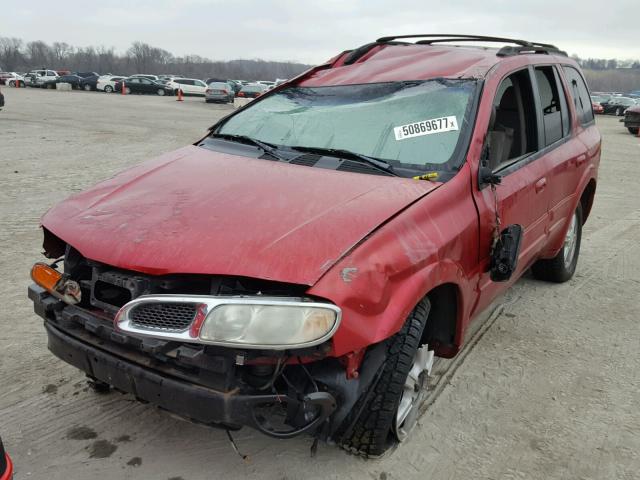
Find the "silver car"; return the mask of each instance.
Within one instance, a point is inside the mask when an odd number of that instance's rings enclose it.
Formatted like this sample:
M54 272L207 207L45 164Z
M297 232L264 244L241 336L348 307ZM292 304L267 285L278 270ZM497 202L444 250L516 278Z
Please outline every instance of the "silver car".
M228 103L229 102L233 102L235 95L234 91L233 86L228 83L224 82L210 82L205 92L205 100L207 103L218 102Z

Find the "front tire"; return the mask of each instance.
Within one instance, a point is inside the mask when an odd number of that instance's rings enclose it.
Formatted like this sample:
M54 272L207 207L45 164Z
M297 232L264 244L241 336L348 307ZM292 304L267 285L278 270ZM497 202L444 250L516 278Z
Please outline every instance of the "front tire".
M105 85L104 91L107 93L112 93L113 91L113 87L109 85L107 85L106 87Z
M617 107L619 108L616 108L615 115L618 116L622 116L623 114L623 109L621 107Z
M16 84L15 80L10 80L8 84L9 87L15 87L16 85Z
M405 440L417 422L420 408L426 397L425 385L433 364L434 352L420 342L427 320L430 308L429 300L425 299L414 308L399 332L387 340L387 357L382 367L382 372L377 383L360 397L343 424L347 431L340 431L339 445L349 452L368 457L380 456L399 442ZM354 420L353 415L359 415Z
M160 96L164 96L166 92L165 91L164 89L158 89L157 91L157 95Z
M555 257L551 259L542 259L533 264L532 271L534 277L540 280L559 283L565 282L572 278L576 270L581 241L582 225L582 207L579 203L570 221L570 224L566 234L563 246Z
M84 85L83 89L86 91L90 91L92 90L91 85L87 84L85 85Z

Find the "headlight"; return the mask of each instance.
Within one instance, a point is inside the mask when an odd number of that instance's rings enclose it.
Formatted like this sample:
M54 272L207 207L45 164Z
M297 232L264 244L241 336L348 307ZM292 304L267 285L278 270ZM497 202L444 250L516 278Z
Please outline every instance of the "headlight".
M206 318L200 330L199 338L206 342L273 347L293 345L313 345L321 342L333 331L338 319L337 312L333 309L315 306L306 307L299 304L293 305L221 305L213 309Z
M295 299L287 299L260 297L222 297L191 295L150 295L139 297L123 306L116 316L115 325L118 330L138 336L243 348L261 348L278 350L309 347L325 342L334 334L340 323L341 309L331 303L306 302Z

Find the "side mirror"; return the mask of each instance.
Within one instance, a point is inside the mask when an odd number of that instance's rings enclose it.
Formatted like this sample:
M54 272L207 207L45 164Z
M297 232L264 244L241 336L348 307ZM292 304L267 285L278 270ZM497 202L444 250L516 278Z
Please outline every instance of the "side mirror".
M493 282L501 282L509 280L517 268L517 264L519 253L523 229L520 225L515 224L509 226L502 231L491 253L490 272L490 277Z

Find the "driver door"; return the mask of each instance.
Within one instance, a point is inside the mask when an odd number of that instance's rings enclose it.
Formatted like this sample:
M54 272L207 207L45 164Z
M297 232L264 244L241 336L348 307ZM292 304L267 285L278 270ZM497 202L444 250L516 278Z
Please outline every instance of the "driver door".
M479 296L474 311L482 311L498 295L511 285L531 263L546 243L548 224L548 193L547 164L544 156L539 153L541 138L538 114L539 100L534 92L534 86L531 68L524 68L503 78L496 92L493 105L495 113L487 137L491 137L493 132L500 132L503 140L501 154L491 159L490 167L493 173L501 177L501 183L493 187L489 185L474 187L474 195L480 217L480 258L481 272L478 286ZM497 213L500 220L500 231L509 225L518 224L523 230L517 267L510 280L505 282L495 282L490 279L489 265ZM492 149L496 155L497 145L491 145Z

